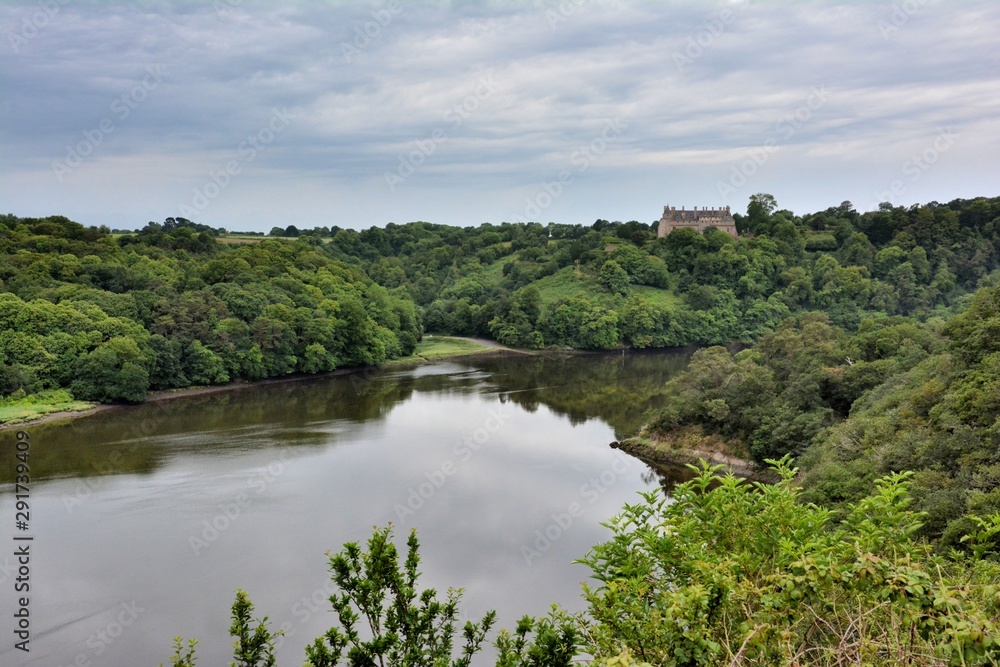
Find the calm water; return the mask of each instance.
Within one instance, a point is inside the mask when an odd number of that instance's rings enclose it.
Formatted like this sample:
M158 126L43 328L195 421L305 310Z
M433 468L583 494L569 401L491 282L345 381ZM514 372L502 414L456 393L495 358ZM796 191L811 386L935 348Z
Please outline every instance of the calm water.
M278 665L301 665L305 646L331 626L326 552L369 537L372 527L394 522L398 545L411 527L420 534L424 587L464 587L463 616L475 619L496 608L500 626L512 628L520 615L544 613L554 601L569 609L583 609L579 586L589 571L570 562L610 534L600 525L641 490L656 488L666 480L638 461L607 447L609 442L638 428L665 381L688 362L685 353L551 358L509 356L247 388L105 412L67 423L31 427L31 653L14 650L13 431L0 432L4 460L0 468L0 665L152 667L170 659L172 636L199 638L199 665L222 665L232 660L229 611L237 587L248 591L257 611L285 630ZM575 502L581 514L568 523L564 515Z

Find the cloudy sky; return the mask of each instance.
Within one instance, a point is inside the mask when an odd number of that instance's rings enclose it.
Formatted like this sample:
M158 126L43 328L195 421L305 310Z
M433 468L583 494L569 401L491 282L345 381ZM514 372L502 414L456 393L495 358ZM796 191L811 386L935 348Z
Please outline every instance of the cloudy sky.
M85 223L128 229L178 214L217 227L266 231L275 225L365 227L418 220L460 225L526 220L589 224L596 220L658 220L664 205L744 208L751 193L771 192L782 207L803 214L851 200L860 211L886 200L899 205L999 194L1000 157L1000 2L983 1L885 0L881 2L779 1L666 2L611 0L452 2L269 2L246 0L190 2L40 0L0 4L0 211L25 216L61 214Z

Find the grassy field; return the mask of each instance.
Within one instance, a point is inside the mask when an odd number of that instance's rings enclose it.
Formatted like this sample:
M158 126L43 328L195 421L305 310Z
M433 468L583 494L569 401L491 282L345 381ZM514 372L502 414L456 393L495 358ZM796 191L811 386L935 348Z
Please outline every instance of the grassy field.
M453 356L459 356L477 353L490 349L492 349L477 342L444 336L433 336L427 335L417 346L414 356L426 359L436 359Z
M499 281L502 277L503 266L510 261L508 258L502 258L482 268L483 275L492 281Z
M249 236L224 235L217 237L217 241L221 243L238 245L239 244L244 244L257 243L267 238L275 238L273 237Z
M595 279L574 267L564 267L552 275L544 277L533 283L538 289L543 303L550 303L575 296L583 296L593 301L596 295L606 292Z
M88 410L98 405L94 403L73 400L69 393L64 390L42 392L36 395L17 398L0 399L0 425L18 424L36 419L52 413L67 411L72 413Z
M417 346L413 355L390 362L390 364L411 363L415 361L428 361L479 353L493 349L475 342L446 336L428 335Z
M641 285L634 285L630 287L631 293L637 294L652 303L665 308L672 308L676 306L680 303L680 298L675 295L671 290Z
M554 274L542 278L534 283L539 290L542 301L549 304L575 296L581 296L607 307L615 306L615 297L599 284L594 277L573 267L565 267ZM631 285L630 293L638 295L652 303L665 308L672 308L678 304L679 299L672 291L643 285Z

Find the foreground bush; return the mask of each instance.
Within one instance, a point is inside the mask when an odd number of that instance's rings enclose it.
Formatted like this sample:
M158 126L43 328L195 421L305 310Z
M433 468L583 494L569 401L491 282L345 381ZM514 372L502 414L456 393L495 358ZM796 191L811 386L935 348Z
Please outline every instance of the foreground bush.
M672 500L651 492L606 524L614 535L579 561L591 567L596 584L583 587L590 609L577 617L556 610L546 619L523 618L513 634L502 630L496 640L498 667L569 665L579 653L597 665L729 666L750 665L1000 665L1000 565L985 558L1000 535L1000 517L979 521L970 541L972 555L940 556L916 537L922 515L909 510L908 473L882 478L875 493L852 506L845 520L835 525L830 511L800 502L787 459L773 463L782 480L775 485L751 484L731 476L719 479L716 468L702 467L696 478L675 488ZM495 619L493 613L463 627L456 650L459 591L450 591L442 603L434 590L418 591L418 541L411 532L406 560L401 564L388 527L374 531L366 553L354 542L330 558L332 578L340 591L329 598L340 624L306 648L307 666L467 666L482 647ZM273 667L273 635L266 620L251 622L252 606L241 590L232 609L237 667ZM195 646L177 641L172 667L192 667Z
M707 467L693 480L675 488L673 501L653 492L608 523L615 537L593 549L582 562L590 566L600 585L585 587L590 620L584 633L588 650L599 658L617 655L624 645L639 659L658 665L996 665L1000 659L1000 568L993 562L959 556L952 560L933 555L930 546L913 538L920 525L920 515L909 510L908 473L880 479L875 493L852 506L846 519L834 527L830 511L800 502L792 480L795 473L784 460L775 465L783 480L774 485L749 484L732 476L720 479ZM983 523L977 553L981 555L1000 527Z

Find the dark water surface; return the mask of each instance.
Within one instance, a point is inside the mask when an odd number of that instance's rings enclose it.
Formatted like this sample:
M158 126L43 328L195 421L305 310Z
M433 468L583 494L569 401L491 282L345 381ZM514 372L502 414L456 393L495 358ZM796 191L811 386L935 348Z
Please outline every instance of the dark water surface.
M463 617L475 619L496 608L500 625L512 628L521 614L544 614L554 601L571 610L583 609L579 586L589 571L570 562L610 534L600 525L643 490L658 488L665 480L642 463L608 447L609 442L639 428L665 381L687 364L687 353L663 353L620 356L529 357L507 356L268 385L152 403L62 423L29 427L31 441L30 654L14 649L16 560L14 553L14 432L0 432L3 458L0 469L0 665L139 667L169 661L172 637L199 638L199 665L227 665L232 657L229 613L236 588L247 590L259 615L286 629L277 664L296 666L304 662L304 646L331 627L326 551L339 549L345 541L365 541L373 528L393 521L400 546L410 528L419 529L424 587L464 587Z

